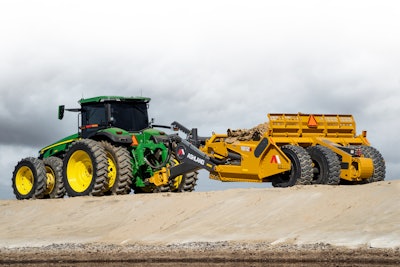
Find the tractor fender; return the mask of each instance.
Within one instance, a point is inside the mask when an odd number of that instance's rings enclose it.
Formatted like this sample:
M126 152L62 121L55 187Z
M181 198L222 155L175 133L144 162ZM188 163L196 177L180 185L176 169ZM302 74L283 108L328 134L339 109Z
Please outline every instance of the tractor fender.
M111 132L107 131L98 131L100 132L96 132L94 135L87 137L94 140L109 140L113 143L122 144L128 145L132 143L132 139L131 135L121 134Z

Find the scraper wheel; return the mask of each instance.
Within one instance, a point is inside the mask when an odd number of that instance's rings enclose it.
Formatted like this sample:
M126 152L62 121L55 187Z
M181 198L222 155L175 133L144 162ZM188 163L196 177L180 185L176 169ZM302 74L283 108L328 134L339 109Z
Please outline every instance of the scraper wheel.
M271 179L273 187L288 187L296 185L300 185L311 184L312 176L312 162L310 156L305 149L299 146L291 145L285 145L280 148L291 161L291 170L281 174L277 175Z

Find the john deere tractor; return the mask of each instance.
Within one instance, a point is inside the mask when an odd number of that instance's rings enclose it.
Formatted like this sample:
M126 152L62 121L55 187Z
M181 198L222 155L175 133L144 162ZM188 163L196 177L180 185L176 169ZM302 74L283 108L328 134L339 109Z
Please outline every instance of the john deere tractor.
M171 179L154 179L154 174L163 168L179 164L170 147L171 142L163 131L154 128L149 120L147 111L150 98L138 97L102 96L79 100L80 108L66 110L64 106L59 106L59 119L63 119L64 111L78 112L79 124L78 132L41 149L38 158L30 157L22 159L17 165L13 173L12 186L17 199L44 198L62 198L66 194L71 197L88 195L97 196L116 194L127 194L133 189L135 193L156 192L166 192L193 191L198 177L196 171L186 173Z

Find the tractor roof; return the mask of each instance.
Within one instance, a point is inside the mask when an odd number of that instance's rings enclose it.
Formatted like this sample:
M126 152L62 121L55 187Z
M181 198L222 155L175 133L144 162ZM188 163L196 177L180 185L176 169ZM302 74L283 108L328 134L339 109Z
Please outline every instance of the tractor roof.
M145 97L132 97L114 96L97 96L97 97L82 99L77 102L80 104L87 104L101 102L142 102L147 103L152 99Z

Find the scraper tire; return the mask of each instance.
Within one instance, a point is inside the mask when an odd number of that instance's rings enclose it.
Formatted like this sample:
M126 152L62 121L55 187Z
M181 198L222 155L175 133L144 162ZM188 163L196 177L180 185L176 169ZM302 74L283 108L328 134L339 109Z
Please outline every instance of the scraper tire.
M367 182L374 182L383 181L385 178L386 171L385 162L383 157L379 151L373 147L369 146L360 146L362 154L367 158L371 158L373 162L374 169L373 176L367 180L369 181Z
M302 185L311 184L312 174L312 162L310 156L305 149L299 146L289 145L285 145L280 148L291 161L291 170L281 174L277 175L272 178L272 185L275 187L288 187L296 185Z
M312 184L319 184L338 185L340 181L340 172L341 168L339 159L335 152L328 148L320 145L315 145L317 146L312 146L307 148L308 153L309 153L312 160L313 168Z

